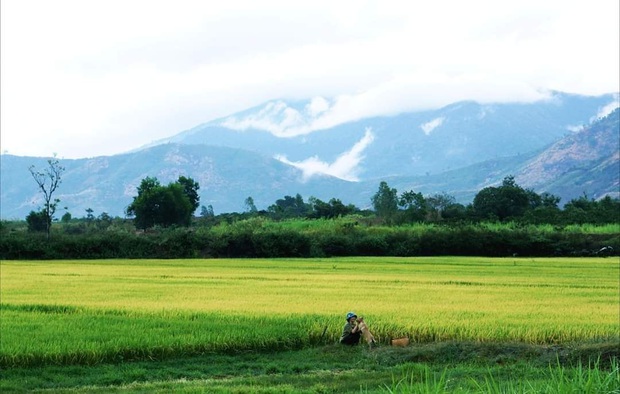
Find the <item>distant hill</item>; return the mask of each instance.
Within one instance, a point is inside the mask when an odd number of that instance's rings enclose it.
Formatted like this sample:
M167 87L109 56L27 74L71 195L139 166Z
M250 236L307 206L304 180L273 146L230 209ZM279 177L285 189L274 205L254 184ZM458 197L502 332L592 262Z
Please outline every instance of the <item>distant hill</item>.
M290 162L297 163L312 158L331 165L361 141L369 129L373 138L359 154L362 158L354 169L353 179L366 180L389 176L407 176L433 174L460 168L487 160L525 154L547 146L589 124L601 109L618 98L614 94L592 97L555 92L549 100L527 103L481 104L474 102L459 102L437 110L402 113L392 116L368 118L320 129L322 117L329 109L317 114L311 111L311 102L288 103L281 101L274 102L198 126L161 141L188 144L204 144L249 150L271 157L284 157ZM273 133L285 134L315 128L319 129L309 134L286 138L278 137Z
M476 193L484 187L499 185L506 176L513 175L520 186L531 189L538 193L548 192L561 197L561 205L573 199L586 195L590 198L599 199L608 195L614 198L620 197L620 107L607 116L594 122L580 131L565 137L545 148L526 154L486 161L458 169L434 175L407 177L394 177L387 179L388 183L400 191L413 190L426 194L444 191L454 196L461 202L472 201Z
M288 193L299 193L308 197L316 190L347 190L348 182L328 176L317 177L302 184L300 170L256 153L236 149L198 145L164 144L132 153L91 159L60 160L66 169L56 196L62 200L58 208L67 206L74 217L85 217L85 209L92 208L96 216L104 212L114 216L124 216L124 211L137 193L136 188L144 177L155 176L164 184L177 180L180 175L190 176L200 184L200 204L205 206L212 205L216 213L244 211L244 200L251 195L259 208L265 208ZM1 155L2 182L1 199L2 218L23 218L32 210L36 210L43 203L27 168L33 164L41 170L47 162L42 158ZM59 217L64 212L59 208Z
M591 198L598 199L608 195L615 197L620 197L620 109L617 108L614 112L577 133L566 137L546 149L525 165L515 175L515 180L523 186L529 187L535 190L544 190L563 197L564 202L585 194Z
M602 120L591 122L616 96L585 97L557 93L553 100L538 103L483 105L471 102L459 103L437 110L361 120L300 136L285 138L275 136L267 118L274 122L288 110L294 109L304 119L305 104L273 104L202 125L135 152L94 158L60 161L66 170L56 197L62 199L56 216L62 216L65 206L74 217L84 217L90 207L96 216L104 212L114 216L124 216L124 210L136 194L136 188L146 176L155 176L164 184L175 180L181 175L192 177L200 184L200 205L212 205L216 213L244 211L244 199L251 196L259 209L264 209L283 196L299 193L306 199L313 196L326 201L333 197L366 209L381 180L401 191L412 190L426 194L447 192L463 203L471 202L476 193L484 187L497 184L507 175L514 174L518 183L539 192L548 191L561 196L563 203L584 193L594 198L618 192L618 109ZM6 155L0 155L0 216L4 219L25 218L29 211L41 208L41 197L27 168L32 164L41 169L47 165L44 158ZM357 178L356 182L324 174L309 176L307 168L301 163L314 165ZM264 126L238 130L241 124ZM276 154L287 158L276 159Z

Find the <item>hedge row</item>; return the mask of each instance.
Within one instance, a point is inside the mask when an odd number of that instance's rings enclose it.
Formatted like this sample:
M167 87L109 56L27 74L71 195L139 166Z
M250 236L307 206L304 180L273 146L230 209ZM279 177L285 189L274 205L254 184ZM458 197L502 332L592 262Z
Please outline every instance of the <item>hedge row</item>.
M109 232L76 235L56 234L48 241L44 235L25 233L8 233L0 237L0 259L43 259L176 258L276 257L381 256L407 256L462 255L498 257L507 256L572 256L617 255L620 250L620 236L616 234L593 234L534 231L530 229L491 229L473 225L457 227L432 227L422 231L409 228L357 228L340 231L308 232L286 229L249 229L245 231L220 232L214 231L198 231L183 228L163 230L153 233Z

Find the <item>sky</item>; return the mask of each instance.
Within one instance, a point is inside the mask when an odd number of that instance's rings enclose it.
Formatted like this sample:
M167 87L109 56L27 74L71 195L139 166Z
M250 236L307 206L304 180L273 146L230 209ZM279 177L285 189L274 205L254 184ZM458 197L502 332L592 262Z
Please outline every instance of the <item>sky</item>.
M551 90L590 95L613 93L620 91L620 13L618 0L420 1L289 1L89 0L1 0L0 5L0 148L3 153L25 156L80 158L122 153L204 123L274 100L311 100L316 111L324 111L328 101L330 125L367 117L440 107L464 99L482 102L533 101L547 98Z

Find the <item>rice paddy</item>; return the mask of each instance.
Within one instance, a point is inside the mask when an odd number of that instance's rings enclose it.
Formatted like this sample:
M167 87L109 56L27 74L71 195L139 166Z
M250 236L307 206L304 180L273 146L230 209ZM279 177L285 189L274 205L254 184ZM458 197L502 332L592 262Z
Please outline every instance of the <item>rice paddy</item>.
M438 341L519 342L533 344L553 344L586 341L618 341L620 312L620 266L617 258L502 259L463 257L397 258L369 258L291 259L29 261L2 261L0 268L0 290L2 313L0 353L0 367L48 365L87 364L127 360L143 360L211 353L232 353L249 350L285 350L337 342L346 312L352 310L365 317L375 335L384 344L394 337L408 336L414 344Z

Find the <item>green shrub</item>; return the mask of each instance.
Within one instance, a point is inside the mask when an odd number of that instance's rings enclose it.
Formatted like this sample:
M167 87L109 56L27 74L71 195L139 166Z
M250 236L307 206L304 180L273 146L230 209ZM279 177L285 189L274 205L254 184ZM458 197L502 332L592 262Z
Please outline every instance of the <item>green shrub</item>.
M110 226L105 229L74 226L68 232L56 227L49 241L42 233L33 233L3 224L0 240L0 259L81 259L126 258L271 257L377 256L417 256L450 255L499 257L512 256L601 256L618 255L620 251L620 227L613 225L595 226L591 225L563 226L521 224L516 222L443 225L419 224L394 227L372 225L344 219L326 220L293 220L278 223L261 217L208 227L157 228L144 232L129 231L124 224Z

